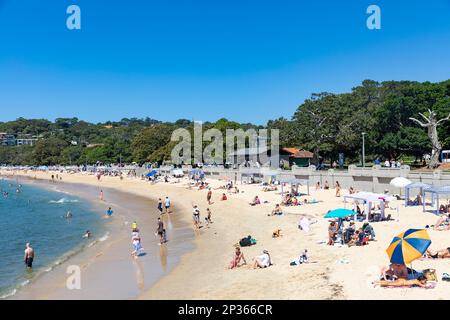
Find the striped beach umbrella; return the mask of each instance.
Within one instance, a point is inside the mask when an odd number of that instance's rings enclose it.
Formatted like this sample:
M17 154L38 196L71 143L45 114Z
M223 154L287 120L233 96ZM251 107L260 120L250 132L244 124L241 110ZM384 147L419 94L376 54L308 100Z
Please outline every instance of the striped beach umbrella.
M424 229L408 229L408 230L400 234L394 238L389 246L386 251L390 259L390 263L401 264L408 264L422 256L430 245L431 241L427 231Z

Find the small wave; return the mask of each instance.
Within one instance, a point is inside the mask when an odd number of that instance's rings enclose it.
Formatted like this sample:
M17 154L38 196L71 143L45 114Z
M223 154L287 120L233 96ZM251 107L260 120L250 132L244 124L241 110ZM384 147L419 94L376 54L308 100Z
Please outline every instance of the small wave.
M99 240L101 242L106 241L109 237L109 232L107 232L104 236L100 237Z
M75 199L60 198L62 199L56 200L50 200L49 203L57 204L72 203L76 203L79 201Z
M0 295L0 299L5 299L16 294L17 290L15 289L13 289L13 290L3 295Z
M20 283L21 288L22 287L23 287L30 283L30 280L26 280Z

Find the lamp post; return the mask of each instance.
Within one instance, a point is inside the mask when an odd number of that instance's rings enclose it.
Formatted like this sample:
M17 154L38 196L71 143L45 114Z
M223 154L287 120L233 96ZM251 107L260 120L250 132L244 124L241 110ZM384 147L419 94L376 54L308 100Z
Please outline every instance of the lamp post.
M365 167L365 134L367 133L363 132L362 133L362 165L364 169Z

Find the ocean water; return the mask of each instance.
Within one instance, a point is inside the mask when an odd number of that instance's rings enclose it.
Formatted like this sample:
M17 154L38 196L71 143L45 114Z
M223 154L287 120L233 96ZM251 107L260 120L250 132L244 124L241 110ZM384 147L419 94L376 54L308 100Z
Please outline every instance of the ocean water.
M32 281L44 272L51 272L52 268L68 259L72 255L104 237L101 214L95 211L90 203L72 195L29 184L23 184L19 187L20 182L12 180L5 180L0 178L0 298L7 298ZM32 271L26 269L23 260L25 245L29 241L36 252ZM82 238L86 230L90 230L94 236L89 239ZM73 216L70 220L64 218L65 213L70 210ZM3 196L3 192L8 192L8 197ZM15 192L19 188L21 192Z

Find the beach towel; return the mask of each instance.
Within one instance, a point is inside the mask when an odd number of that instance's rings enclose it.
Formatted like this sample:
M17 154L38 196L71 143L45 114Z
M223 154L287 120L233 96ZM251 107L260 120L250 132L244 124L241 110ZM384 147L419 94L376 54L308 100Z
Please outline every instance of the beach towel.
M310 223L308 218L304 217L300 220L299 224L299 228L304 231L307 232L309 232L310 228Z

